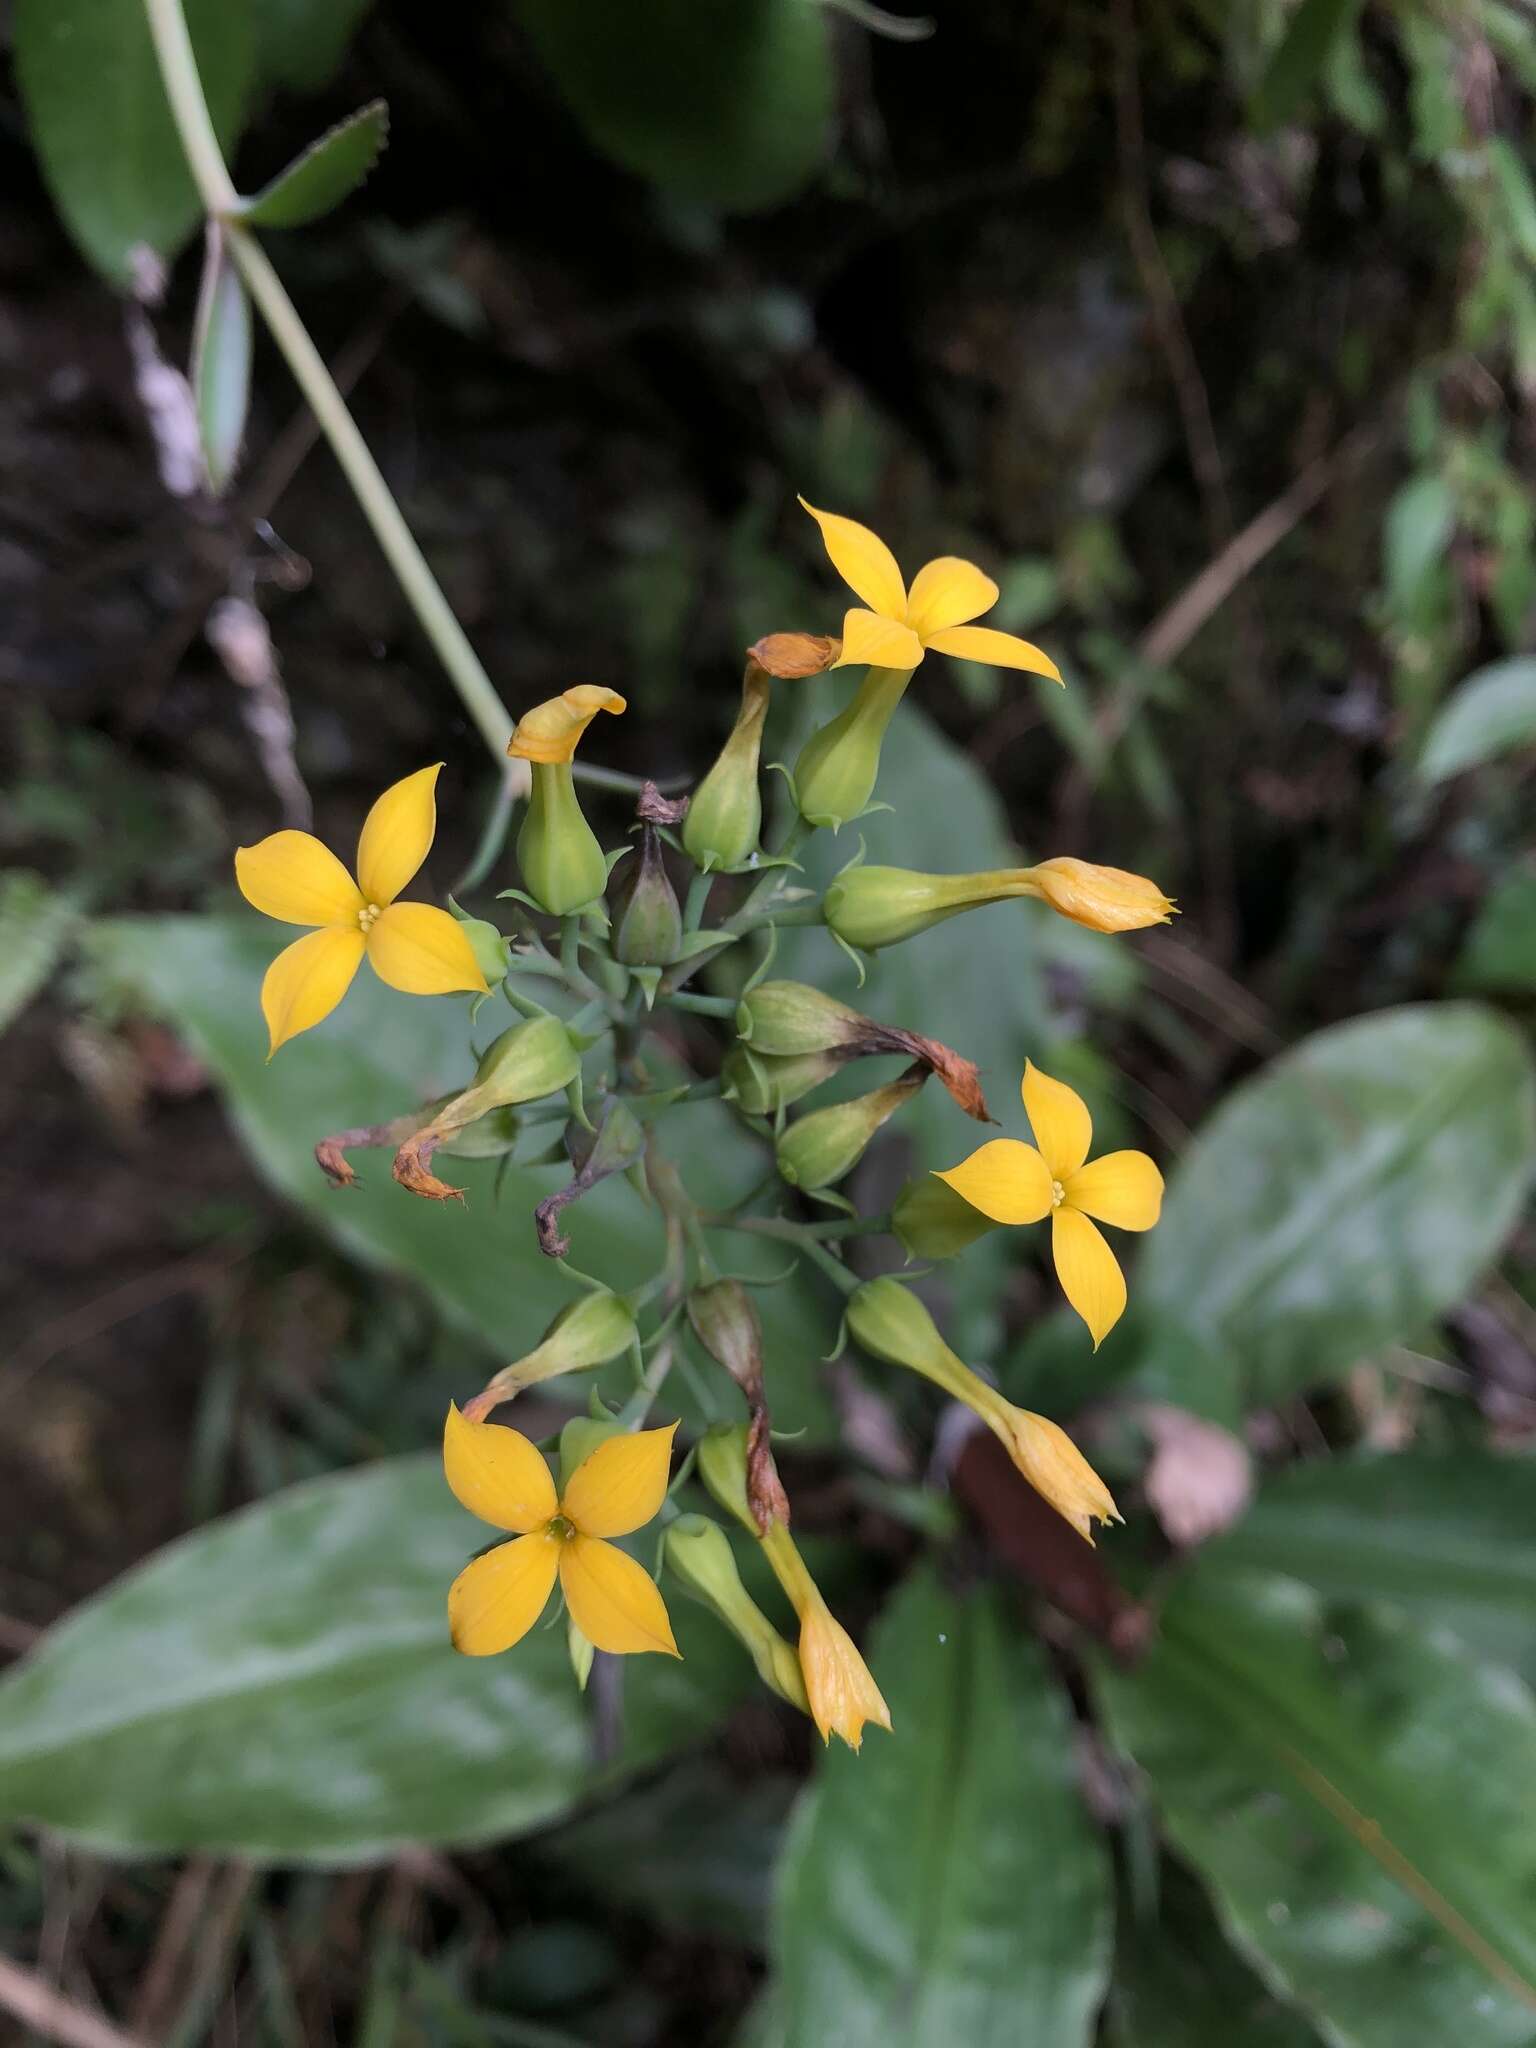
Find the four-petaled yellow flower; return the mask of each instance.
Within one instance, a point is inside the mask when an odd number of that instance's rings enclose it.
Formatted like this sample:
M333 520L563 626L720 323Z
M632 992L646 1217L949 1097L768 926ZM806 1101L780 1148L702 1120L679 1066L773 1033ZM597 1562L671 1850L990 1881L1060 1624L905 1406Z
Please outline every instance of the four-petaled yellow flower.
M798 501L819 524L828 555L836 571L868 608L850 608L844 616L840 665L862 664L899 671L915 670L929 650L1037 674L1061 683L1059 669L1043 651L1013 634L969 623L993 608L1000 596L997 584L974 564L959 558L939 557L920 568L909 591L890 548L869 529L846 517L818 510L802 498Z
M433 764L391 786L372 806L359 839L356 880L319 840L302 830L283 830L235 853L236 879L243 895L258 911L288 924L317 927L276 956L264 979L260 998L270 1037L269 1058L284 1042L322 1021L343 998L365 953L378 976L393 988L417 995L486 991L486 981L462 926L446 912L428 904L395 901L423 863L435 835L435 785L442 764Z
M475 1657L508 1650L533 1627L559 1577L570 1620L594 1647L617 1655L653 1651L679 1656L662 1596L644 1568L608 1539L630 1534L657 1516L666 1495L672 1439L677 1425L609 1437L582 1459L559 1496L546 1460L528 1438L503 1425L472 1422L451 1405L444 1432L444 1469L451 1491L471 1513L514 1538L474 1559L453 1582L447 1601L453 1647Z
M1023 1102L1039 1148L1013 1139L990 1140L953 1169L937 1175L974 1207L997 1223L1023 1225L1051 1216L1053 1261L1067 1299L1089 1328L1096 1348L1122 1315L1126 1301L1125 1281L1117 1259L1092 1219L1135 1232L1150 1229L1159 1219L1164 1179L1149 1156L1130 1149L1108 1154L1086 1164L1093 1131L1088 1108L1074 1091L1026 1062L1022 1085Z

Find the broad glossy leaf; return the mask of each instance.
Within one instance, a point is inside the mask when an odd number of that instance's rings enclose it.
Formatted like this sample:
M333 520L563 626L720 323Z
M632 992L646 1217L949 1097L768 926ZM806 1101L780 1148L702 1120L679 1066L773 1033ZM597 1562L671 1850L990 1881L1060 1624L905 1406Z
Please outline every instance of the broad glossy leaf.
M472 1071L467 1000L402 996L383 987L365 966L334 1016L268 1061L257 997L262 975L283 935L262 919L236 916L120 920L97 928L101 966L179 1028L212 1071L258 1168L336 1240L364 1260L419 1280L448 1313L508 1359L530 1349L555 1311L571 1298L571 1284L537 1249L530 1211L570 1174L557 1168L512 1167L495 1193L499 1161L454 1159L451 1180L467 1189L467 1205L425 1203L393 1185L387 1154L358 1154L359 1187L334 1192L316 1166L311 1146L329 1132L388 1119L464 1085ZM833 1307L788 1283L759 1292L776 1423L824 1435L832 1424L816 1361L829 1349L837 1321ZM621 1288L639 1283L660 1265L661 1233L656 1215L621 1177L603 1184L563 1216L576 1264ZM677 1110L668 1122L669 1148L703 1201L722 1202L748 1188L762 1170L758 1147L717 1104L702 1103ZM731 1255L741 1270L783 1271L782 1248L742 1237ZM511 1019L499 1002L480 1015L473 1038L482 1047Z
M385 102L377 99L322 135L241 208L242 218L253 226L265 228L291 228L304 225L334 210L364 182L378 160L388 136L388 110Z
M243 439L249 405L252 356L252 313L245 286L231 259L223 232L209 233L194 334L190 377L208 478L214 492L220 495L233 477Z
M1536 1704L1526 1687L1385 1610L1331 1605L1293 1580L1225 1570L1215 1560L1198 1564L1174 1590L1150 1655L1134 1674L1100 1669L1097 1688L1115 1738L1145 1771L1174 1845L1210 1886L1221 1921L1269 1982L1312 2014L1337 2048L1404 2048L1408 2042L1484 2048L1528 2048L1536 2039Z
M869 1661L890 1705L893 1733L868 1728L859 1756L833 1743L796 1818L778 1886L772 2040L791 2048L925 2048L951 2041L973 2048L1081 2048L1090 2040L1107 1973L1111 1918L1106 1855L1078 1795L1070 1711L1041 1648L1022 1634L994 1592L953 1597L926 1571L904 1584L874 1633Z
M141 0L18 0L14 18L18 81L48 186L70 232L87 257L114 285L132 282L131 251L141 243L164 259L175 254L199 219L201 207L166 100ZM185 12L215 128L227 150L238 132L253 60L251 0L185 0Z
M273 83L301 93L312 93L324 84L339 65L354 34L374 0L262 0L257 15L257 55L260 74Z
M510 1653L486 1660L457 1656L447 1641L445 1590L488 1533L449 1496L436 1456L391 1460L295 1488L202 1529L164 1550L61 1623L0 1682L0 1816L43 1823L115 1852L207 1850L265 1859L356 1862L412 1842L469 1843L527 1831L561 1815L596 1788L706 1734L753 1681L746 1657L705 1614L676 1614L682 1662L658 1656L625 1659L623 1755L600 1771L591 1761L591 1720L571 1677L564 1627L537 1629Z
M1291 1468L1264 1485L1247 1514L1206 1553L1226 1566L1265 1568L1299 1579L1326 1597L1392 1602L1421 1624L1451 1632L1482 1657L1508 1666L1536 1685L1536 1460L1467 1449L1409 1452L1387 1456L1331 1459Z
M1302 1042L1230 1095L1200 1131L1172 1174L1161 1222L1148 1238L1133 1281L1133 1298L1231 1357L1253 1401L1280 1400L1337 1376L1369 1349L1408 1336L1456 1303L1496 1256L1520 1208L1536 1156L1536 1093L1529 1054L1516 1030L1493 1013L1468 1003L1404 1007L1331 1027Z
M833 108L833 74L825 21L816 0L650 0L641 8L626 0L519 0L518 16L589 139L623 167L685 196L736 211L753 211L782 201L808 180L825 154Z
M1454 981L1458 992L1536 993L1536 868L1526 867L1507 873L1495 886L1475 918L1454 969Z
M1536 657L1521 656L1496 663L1474 673L1453 691L1435 716L1426 737L1417 770L1423 780L1433 785L1520 747L1536 746Z
M1200 1887L1189 1873L1166 1858L1160 1874L1155 1912L1143 1918L1129 1899L1119 1917L1112 1982L1105 2014L1105 2048L1319 2048L1319 2037L1306 2017L1274 1995L1228 1943Z

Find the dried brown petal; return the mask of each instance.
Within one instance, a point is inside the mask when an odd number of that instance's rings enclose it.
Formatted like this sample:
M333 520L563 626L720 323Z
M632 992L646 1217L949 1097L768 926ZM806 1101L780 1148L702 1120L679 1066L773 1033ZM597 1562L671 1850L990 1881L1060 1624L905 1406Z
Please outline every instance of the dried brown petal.
M765 636L747 650L748 658L770 675L779 679L800 679L829 670L840 658L842 645L840 638L799 632L781 632Z

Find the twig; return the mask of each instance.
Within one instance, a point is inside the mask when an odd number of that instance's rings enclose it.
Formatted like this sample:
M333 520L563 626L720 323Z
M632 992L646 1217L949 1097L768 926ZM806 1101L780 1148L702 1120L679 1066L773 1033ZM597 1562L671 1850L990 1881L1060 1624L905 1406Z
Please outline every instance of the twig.
M0 2006L33 2032L66 2048L148 2048L142 2036L129 2034L71 2000L23 1966L0 1955Z
M130 2009L130 2026L150 2040L162 2037L174 2010L176 1993L197 1931L216 1866L209 1858L193 1858L180 1873L173 1888L146 1967Z

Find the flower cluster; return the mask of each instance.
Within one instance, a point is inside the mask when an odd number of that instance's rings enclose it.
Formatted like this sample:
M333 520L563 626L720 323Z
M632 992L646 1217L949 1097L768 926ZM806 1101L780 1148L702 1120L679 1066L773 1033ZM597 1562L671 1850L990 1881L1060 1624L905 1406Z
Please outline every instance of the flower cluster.
M443 1468L455 1498L502 1537L465 1566L447 1596L451 1644L471 1657L511 1650L559 1593L575 1672L583 1684L595 1653L679 1655L661 1582L702 1604L743 1646L765 1686L851 1746L891 1720L877 1683L815 1582L791 1533L791 1501L774 1459L770 1364L748 1288L716 1263L723 1233L782 1239L840 1296L845 1332L870 1356L911 1370L975 1412L1027 1480L1084 1538L1118 1515L1110 1492L1056 1422L1016 1407L951 1349L913 1287L894 1276L860 1280L839 1250L845 1235L889 1228L911 1259L950 1259L995 1227L1051 1221L1051 1254L1066 1298L1098 1347L1125 1310L1126 1280L1099 1226L1142 1232L1157 1223L1163 1180L1145 1153L1119 1149L1092 1160L1090 1111L1073 1090L1026 1061L1021 1096L1035 1143L1004 1135L906 1184L887 1218L819 1222L804 1204L851 1210L842 1189L875 1136L933 1080L973 1121L993 1123L975 1063L905 1021L870 1016L806 983L768 977L778 927L815 924L856 955L874 955L983 904L1026 899L1101 933L1164 923L1175 906L1147 877L1062 854L1010 869L942 875L851 860L820 894L804 886L795 854L814 831L839 832L872 804L884 737L915 671L932 651L1063 681L1040 648L977 621L998 602L998 586L970 561L939 556L907 582L886 544L860 523L807 505L833 566L857 598L836 634L770 633L748 652L734 729L688 800L639 782L633 844L607 849L583 813L578 745L599 714L622 715L626 699L603 685L577 684L520 716L507 750L530 774L516 845L517 877L496 923L401 897L432 848L438 766L424 767L382 794L364 821L353 874L313 836L284 830L236 854L239 888L267 916L311 929L273 960L260 995L272 1054L334 1010L365 955L382 981L406 993L502 1000L514 1011L456 1092L381 1124L321 1138L316 1157L337 1187L354 1185L349 1149L387 1144L401 1189L431 1201L463 1198L433 1167L436 1155L504 1157L524 1138L556 1141L571 1173L535 1210L529 1256L559 1260L576 1293L534 1343L446 1417ZM661 1218L660 1264L651 1279L623 1292L565 1266L567 1218L600 1181L625 1174ZM692 1195L661 1137L672 1106L708 1097L762 1138L771 1177L729 1210L710 1209ZM787 836L765 851L761 744L777 690L831 688L819 679L848 666L864 671L845 704L819 723L787 773L794 814ZM489 1415L533 1386L629 1359L634 1391L568 1422L545 1448ZM673 1473L676 1424L647 1426L672 1365L691 1343L745 1420L717 1422L692 1437ZM646 1055L666 1012L718 1022L717 1068L678 1083L675 1024L660 1061ZM800 1106L846 1067L896 1054L902 1070L863 1092ZM794 1621L792 1642L747 1589L737 1560L745 1540ZM655 1523L654 1571L620 1545ZM732 891L725 915L707 920L715 886ZM684 859L692 871L683 902L672 877Z

